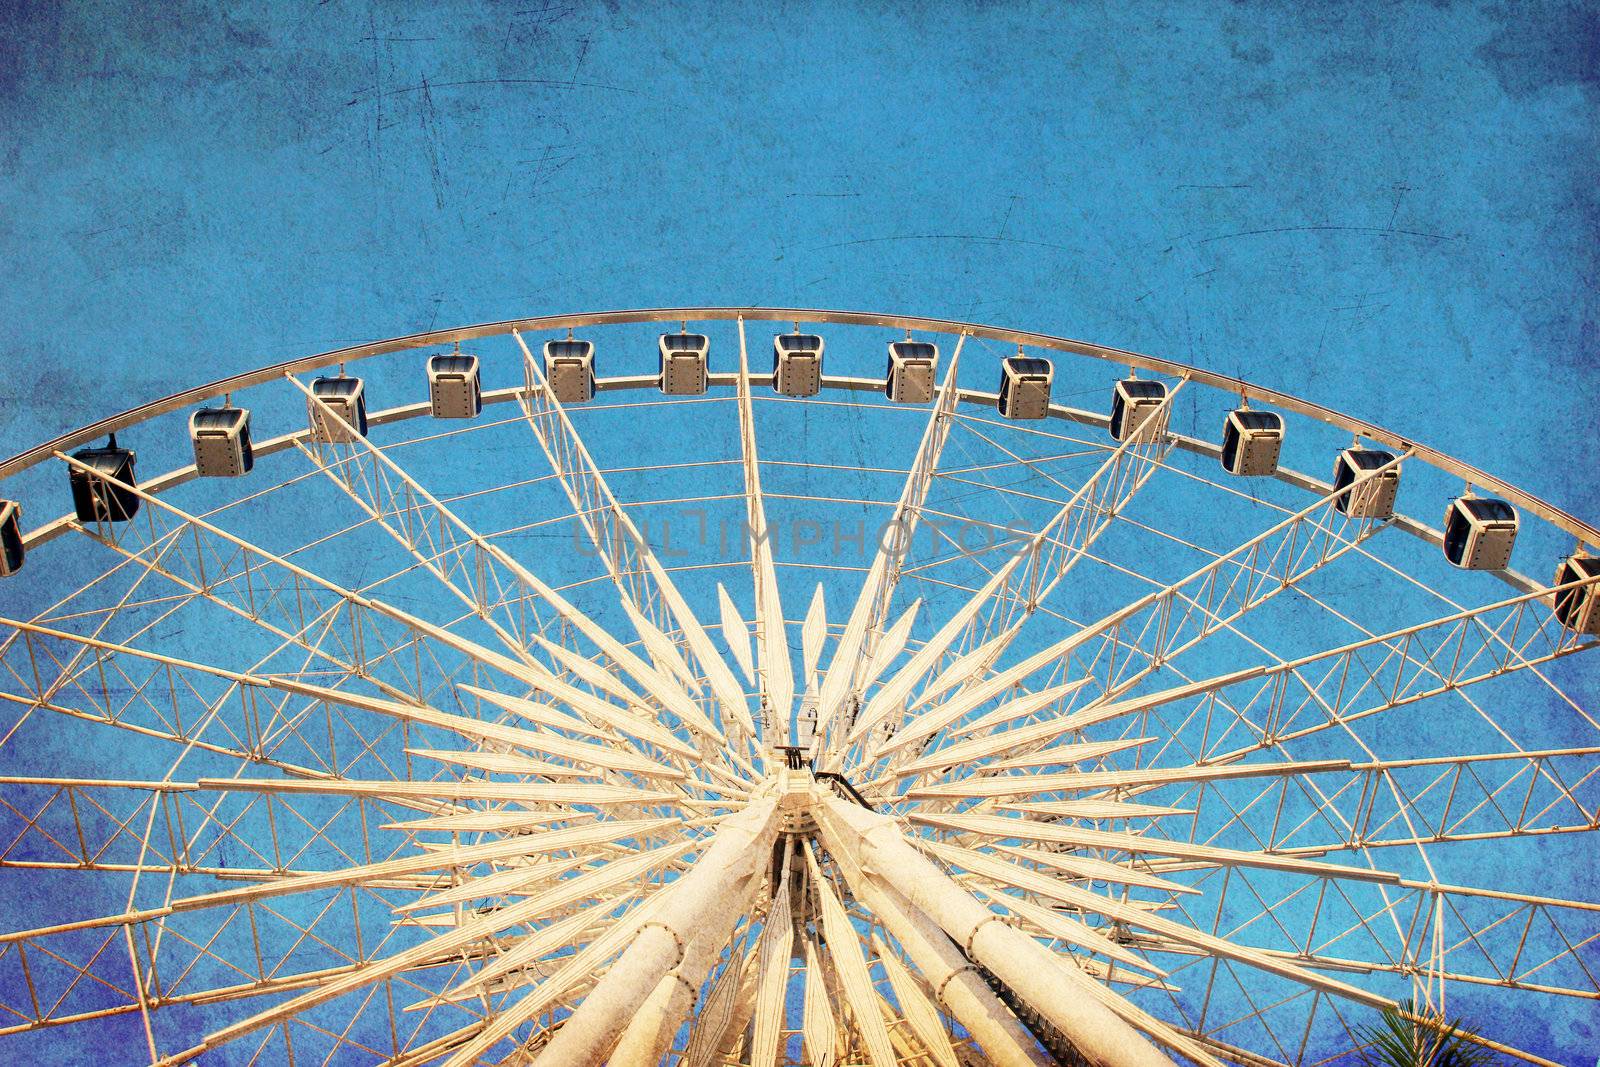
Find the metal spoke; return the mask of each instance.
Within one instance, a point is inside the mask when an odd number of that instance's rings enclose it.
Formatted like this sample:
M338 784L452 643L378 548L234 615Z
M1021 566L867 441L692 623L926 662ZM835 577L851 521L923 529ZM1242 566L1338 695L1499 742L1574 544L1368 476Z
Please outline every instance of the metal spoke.
M761 733L769 746L789 745L790 722L795 686L780 594L772 555L771 532L767 522L750 389L750 375L743 320L739 320L739 371L737 398L744 483L747 511L746 530L752 564L756 609L756 645L762 688Z
M743 731L747 741L753 741L757 731L741 687L691 609L620 502L615 498L568 416L545 381L543 371L519 334L514 334L523 354L525 389L520 398L526 422L554 468L581 523L627 603L659 629L678 627L701 668L707 675L728 723Z

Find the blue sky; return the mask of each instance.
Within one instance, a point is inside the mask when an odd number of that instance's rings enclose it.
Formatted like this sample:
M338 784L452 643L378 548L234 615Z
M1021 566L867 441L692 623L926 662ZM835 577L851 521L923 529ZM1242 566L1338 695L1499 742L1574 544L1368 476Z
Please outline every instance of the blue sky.
M174 386L297 354L438 325L597 307L754 303L898 309L1033 328L1193 361L1306 394L1449 449L1584 514L1594 494L1564 463L1594 424L1596 24L1580 5L1158 5L593 5L548 3L360 6L306 5L5 5L0 243L12 268L0 298L14 353L30 356L31 372L0 382L0 437L7 452Z

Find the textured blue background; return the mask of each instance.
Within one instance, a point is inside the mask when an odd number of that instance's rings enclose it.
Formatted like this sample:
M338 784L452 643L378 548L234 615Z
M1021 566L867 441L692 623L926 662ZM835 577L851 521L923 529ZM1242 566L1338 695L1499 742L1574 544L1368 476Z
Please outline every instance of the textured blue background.
M0 382L0 439L6 452L184 383L339 344L452 323L597 307L743 302L899 309L1065 333L1236 372L1354 411L1457 453L1587 516L1597 512L1591 479L1571 474L1595 427L1597 18L1581 4L1457 5L1076 5L594 5L547 3L358 6L336 2L261 7L5 4L0 235L7 275L0 297L9 353L43 370Z
M1307 12L1299 4L1047 5L504 4L200 6L0 4L0 304L9 372L0 376L0 454L175 388L303 353L434 326L603 307L739 303L903 310L1083 337L1236 373L1364 416L1457 454L1592 520L1600 514L1589 454L1596 424L1597 100L1600 20L1581 4L1345 5Z

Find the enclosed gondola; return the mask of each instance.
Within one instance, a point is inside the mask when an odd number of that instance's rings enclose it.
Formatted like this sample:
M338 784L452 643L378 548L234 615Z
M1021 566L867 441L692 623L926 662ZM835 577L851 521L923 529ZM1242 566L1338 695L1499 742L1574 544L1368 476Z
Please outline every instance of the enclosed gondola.
M427 367L431 413L434 418L449 419L468 419L476 417L482 409L479 357L458 352L430 356Z
M1386 520L1392 517L1400 479L1400 471L1394 456L1386 451L1352 448L1341 451L1335 465L1333 491L1339 495L1334 505L1338 512L1352 518Z
M1006 358L1002 363L996 410L1004 417L1010 419L1042 419L1048 414L1053 378L1053 366L1048 359L1018 355Z
M1284 423L1282 417L1274 412L1240 408L1230 412L1225 421L1221 452L1221 463L1225 470L1234 475L1255 477L1272 475L1276 472L1284 434Z
M1600 573L1600 557L1576 555L1563 561L1558 568L1553 583L1558 589L1554 598L1554 612L1561 625L1567 629L1581 634L1600 635L1600 584L1593 583L1565 589L1559 587L1596 578Z
M24 563L25 549L20 524L21 507L16 501L0 500L0 577L5 577L17 573Z
M659 361L658 388L665 395L700 395L707 392L709 341L705 335L684 333L662 334L658 341Z
M889 342L885 387L885 394L890 400L901 403L926 403L932 400L938 353L937 346L930 343L905 340Z
M332 378L320 377L313 380L310 388L314 398L308 398L308 412L311 431L316 440L323 443L341 443L353 441L358 436L364 437L369 432L363 379L356 377L341 376Z
M1482 570L1504 570L1508 565L1519 526L1519 516L1511 504L1498 499L1466 496L1454 500L1447 509L1444 520L1444 554L1450 563L1463 569Z
M76 516L81 523L126 522L138 512L141 500L131 487L136 484L135 472L136 452L118 447L113 433L106 446L84 448L72 454L72 458L84 466L70 467L69 479Z
M1111 436L1119 442L1147 443L1156 440L1165 431L1166 421L1164 404L1167 394L1166 386L1159 381L1130 378L1117 381L1114 387L1109 425Z
M773 363L773 389L781 395L798 397L815 396L820 390L824 342L819 335L797 333L774 336Z
M809 751L815 739L819 717L816 696L808 694L803 700L796 714L794 738L792 744L795 749L802 751Z
M549 341L543 346L544 374L555 399L562 404L584 403L592 399L595 391L594 347L590 341L570 338Z
M249 428L250 414L248 409L227 406L222 408L202 408L191 414L189 428L197 474L203 477L236 477L249 472L253 467L253 447Z

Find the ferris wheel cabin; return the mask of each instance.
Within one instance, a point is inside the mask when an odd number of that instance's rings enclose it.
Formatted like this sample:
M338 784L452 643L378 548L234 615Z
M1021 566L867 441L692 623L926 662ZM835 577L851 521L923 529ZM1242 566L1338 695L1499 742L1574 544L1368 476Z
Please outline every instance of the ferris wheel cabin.
M815 698L807 695L796 715L795 730L792 747L801 750L809 750L815 740L819 716Z
M1554 599L1554 612L1562 626L1574 632L1591 635L1600 635L1600 585L1591 584L1558 591ZM1563 561L1559 566L1552 584L1557 587L1594 578L1600 574L1600 557L1576 555Z
M888 346L888 360L886 373L885 394L892 401L903 403L926 403L932 400L938 349L933 343L907 341L891 341Z
M1110 423L1110 434L1119 442L1149 443L1159 438L1166 428L1166 418L1162 412L1167 393L1166 385L1158 381L1134 379L1119 380L1114 387Z
M1396 458L1386 451L1349 448L1340 453L1335 466L1333 489L1335 493L1350 489L1335 501L1337 512L1353 518L1386 520L1392 517L1400 478L1399 466L1391 466Z
M778 334L774 337L773 388L778 394L796 397L816 396L820 390L824 342L817 334Z
M556 400L562 404L585 403L592 399L595 391L594 345L587 340L569 339L547 341L543 347L545 377Z
M1275 412L1237 409L1229 413L1225 421L1221 453L1221 465L1231 474L1251 477L1270 476L1276 472L1284 434L1283 418Z
M1048 413L1053 375L1053 366L1048 359L1020 356L1006 357L1002 364L997 404L997 409L1003 417L1011 419L1043 419Z
M482 402L479 361L476 356L455 352L431 356L427 365L431 413L434 418L455 419L468 419L476 417L482 410Z
M1509 503L1497 499L1473 497L1455 499L1447 509L1444 520L1444 553L1450 563L1463 569L1482 570L1503 570L1508 565L1518 530L1518 513Z
M129 520L138 512L141 500L130 487L136 484L135 473L136 452L116 446L115 435L111 435L108 445L100 448L85 448L73 453L73 458L89 469L76 466L71 468L69 478L76 516L81 523L117 522Z
M701 395L707 392L709 343L708 337L698 334L680 333L676 334L662 334L659 339L659 370L658 387L664 395Z
M21 569L24 560L25 550L20 525L21 507L16 501L0 500L0 577L6 577L16 573Z
M368 426L363 379L341 376L333 378L319 377L311 383L312 398L308 398L308 411L311 429L315 440L324 443L347 443L367 434Z
M231 407L198 409L191 415L189 427L197 474L202 477L237 477L249 472L253 467L253 449L249 428L249 410Z

